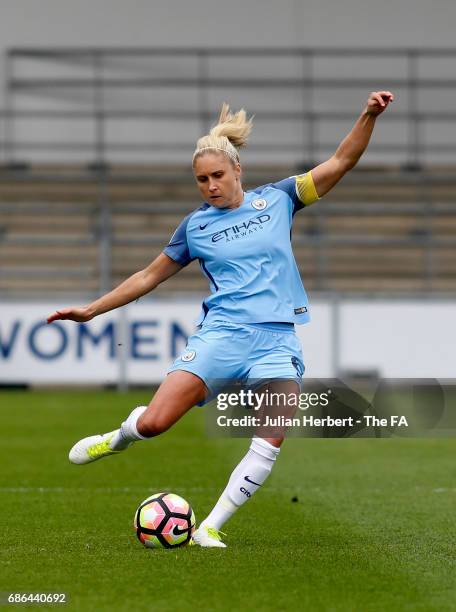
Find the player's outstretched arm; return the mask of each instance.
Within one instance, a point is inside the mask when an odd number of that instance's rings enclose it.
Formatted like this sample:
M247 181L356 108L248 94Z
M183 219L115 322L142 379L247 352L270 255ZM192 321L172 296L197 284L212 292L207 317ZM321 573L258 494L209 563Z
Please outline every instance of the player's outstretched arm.
M395 98L390 91L379 91L370 93L366 106L351 131L341 143L333 156L329 159L311 170L312 177L318 196L322 197L343 177L345 173L354 167L365 150L368 144L377 118Z
M92 303L82 307L72 307L59 310L55 312L46 319L48 323L58 320L70 320L78 322L86 322L98 315L109 311L129 303L148 293L165 280L178 272L183 267L165 254L161 253L148 267L135 273L113 290L98 299Z

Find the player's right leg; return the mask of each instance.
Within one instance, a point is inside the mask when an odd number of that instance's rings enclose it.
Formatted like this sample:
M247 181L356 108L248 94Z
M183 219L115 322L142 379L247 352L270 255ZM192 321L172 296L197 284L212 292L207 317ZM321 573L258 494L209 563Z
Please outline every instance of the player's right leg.
M169 371L168 375L158 390L148 407L141 406L132 411L119 429L102 435L91 436L80 441L71 449L69 457L72 463L84 464L121 451L136 441L158 435L168 429L188 411L195 404L204 402L206 396L214 393L210 380L228 378L236 378L236 368L233 364L242 364L244 360L238 354L231 361L227 357L232 350L233 340L233 330L237 330L239 326L232 324L216 325L203 328L189 338L185 352L175 360ZM249 339L249 334L242 333L236 347L243 338L245 344Z
M118 429L108 433L86 437L75 444L70 451L69 458L72 463L79 464L86 464L109 455L119 453L136 441L159 435L168 429L175 423L194 405L203 401L207 393L206 385L199 377L189 372L180 370L171 372L163 382L148 406L136 407Z

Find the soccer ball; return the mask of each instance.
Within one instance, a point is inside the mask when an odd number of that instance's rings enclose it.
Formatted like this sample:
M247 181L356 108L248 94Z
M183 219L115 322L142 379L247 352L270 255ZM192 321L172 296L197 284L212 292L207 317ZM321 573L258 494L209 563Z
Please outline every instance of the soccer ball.
M195 516L191 507L187 501L176 494L163 492L154 494L143 501L136 511L134 519L134 526L138 538L143 545L148 548L172 548L187 545L190 541L195 528Z

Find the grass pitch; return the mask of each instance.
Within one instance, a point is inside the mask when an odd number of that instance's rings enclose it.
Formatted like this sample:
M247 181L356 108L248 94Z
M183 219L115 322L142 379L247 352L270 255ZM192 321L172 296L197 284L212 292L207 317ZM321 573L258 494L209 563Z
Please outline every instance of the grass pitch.
M138 542L131 526L136 505L153 492L170 490L187 498L201 521L216 500L231 471L248 447L248 440L206 438L202 409L195 409L171 430L158 438L137 445L123 453L86 466L69 465L67 451L82 436L113 430L134 406L149 402L148 393L74 392L1 392L0 497L1 548L0 553L0 590L3 594L13 592L67 592L69 600L66 610L138 610L177 611L195 608L204 611L231 610L382 611L456 611L456 574L455 529L456 475L455 462L456 440L366 439L330 440L288 439L268 482L226 525L228 549L145 550Z

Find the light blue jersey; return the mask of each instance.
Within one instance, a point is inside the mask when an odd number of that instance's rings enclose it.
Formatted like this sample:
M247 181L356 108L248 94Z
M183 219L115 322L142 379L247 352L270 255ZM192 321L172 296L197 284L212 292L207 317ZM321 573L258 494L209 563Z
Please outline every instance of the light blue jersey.
M291 227L294 214L300 209L319 199L310 173L293 177L246 192L243 203L236 209L219 209L206 203L188 215L177 228L164 252L169 257L184 266L197 259L210 284L211 295L204 299L198 324L209 324L225 321L248 324L270 322L306 323L309 319L308 299L291 249Z

